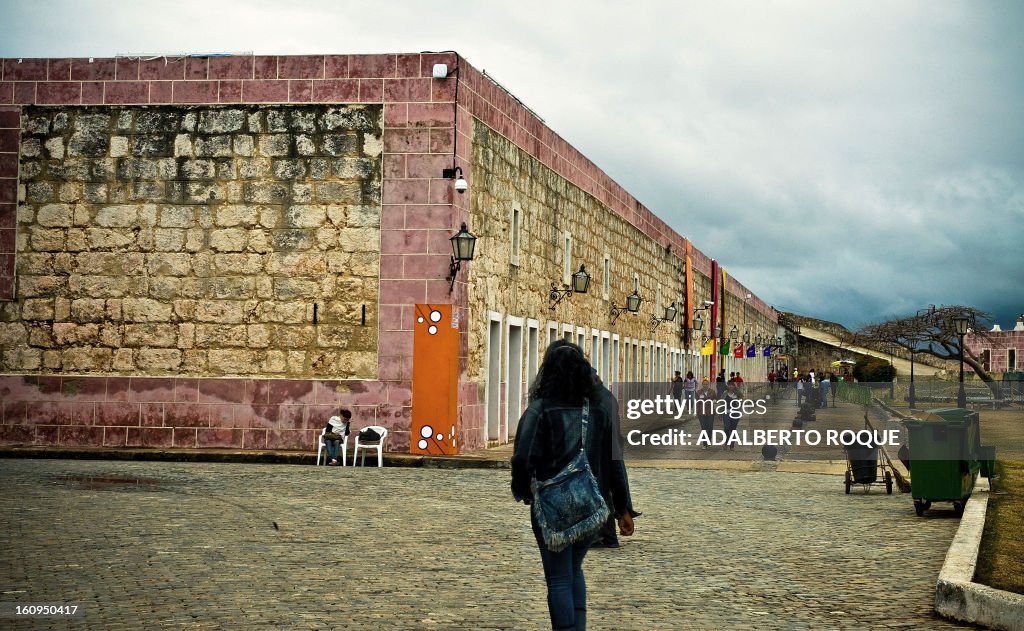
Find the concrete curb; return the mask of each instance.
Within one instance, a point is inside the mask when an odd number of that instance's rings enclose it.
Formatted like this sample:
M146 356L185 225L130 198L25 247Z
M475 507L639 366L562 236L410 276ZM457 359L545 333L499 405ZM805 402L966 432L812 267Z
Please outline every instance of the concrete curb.
M980 478L966 506L960 525L948 551L936 584L935 609L942 616L960 621L983 625L996 629L1015 631L1024 630L1024 595L996 589L973 581L987 511L989 485L987 480Z
M92 448L85 447L71 448L27 446L0 446L0 458L19 458L136 461L256 463L306 465L315 465L316 454L306 451L275 451L208 449L164 449ZM510 463L506 460L483 457L463 456L424 456L386 452L383 457L385 467L452 469L510 469ZM373 454L367 461L372 462L377 455Z

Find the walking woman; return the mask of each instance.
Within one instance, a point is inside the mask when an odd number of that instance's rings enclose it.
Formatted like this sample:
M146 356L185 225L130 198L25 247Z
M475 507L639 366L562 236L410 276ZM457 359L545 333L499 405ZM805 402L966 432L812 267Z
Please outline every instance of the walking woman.
M558 340L547 349L530 395L530 404L519 422L512 461L512 491L515 499L532 504L531 479L548 480L579 454L583 434L584 404L588 404L585 452L601 493L617 519L621 536L631 536L634 529L630 495L616 426L594 385L591 368L579 347L565 340ZM557 552L550 551L545 544L537 521L531 512L531 523L540 552L548 592L547 598L552 629L586 629L586 588L581 564L593 538L578 541Z
M703 450L707 450L712 437L712 433L714 429L715 407L717 398L715 389L711 385L708 378L704 378L701 387L697 392L697 396L695 406L697 415L703 435L700 441Z

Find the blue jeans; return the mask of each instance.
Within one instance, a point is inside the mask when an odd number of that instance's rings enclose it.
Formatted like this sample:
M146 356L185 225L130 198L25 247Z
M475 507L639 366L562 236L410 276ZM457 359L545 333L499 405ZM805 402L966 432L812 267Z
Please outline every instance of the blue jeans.
M821 403L820 408L828 408L829 388L821 388Z
M547 598L551 622L553 630L570 630L583 631L586 627L586 586L582 568L583 560L591 544L590 540L578 542L558 552L548 550L540 535L538 527L534 523L534 530L541 556L547 589Z
M740 419L730 417L727 413L723 417L723 427L727 437L727 440L736 434L738 425Z
M332 460L338 460L339 450L340 446L342 445L342 441L334 440L325 440L325 450L326 448L328 463Z

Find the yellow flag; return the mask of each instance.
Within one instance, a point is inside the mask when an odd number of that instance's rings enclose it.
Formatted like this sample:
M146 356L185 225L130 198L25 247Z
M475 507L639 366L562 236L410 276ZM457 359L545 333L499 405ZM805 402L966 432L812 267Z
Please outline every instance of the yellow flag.
M704 344L701 349L701 356L709 356L713 354L713 350L714 340L709 338Z

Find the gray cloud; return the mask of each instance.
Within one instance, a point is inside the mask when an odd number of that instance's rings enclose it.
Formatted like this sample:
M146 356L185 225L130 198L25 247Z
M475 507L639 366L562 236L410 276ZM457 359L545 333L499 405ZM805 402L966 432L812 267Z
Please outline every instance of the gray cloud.
M4 0L5 23L0 26L0 56L100 56L131 52L251 51L261 54L409 51L455 49L496 78L628 190L770 303L852 326L936 303L966 303L993 312L1005 326L1024 308L1024 119L1019 112L1023 96L1024 2L863 3L807 1L777 2L487 2L438 7L416 2L136 2L53 2L42 5Z

